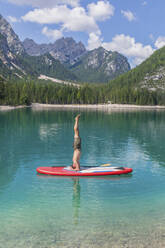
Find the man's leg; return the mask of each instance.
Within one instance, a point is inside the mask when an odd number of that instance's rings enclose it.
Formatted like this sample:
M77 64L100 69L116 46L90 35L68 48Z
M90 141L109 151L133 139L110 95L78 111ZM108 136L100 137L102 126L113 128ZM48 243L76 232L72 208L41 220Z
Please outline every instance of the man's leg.
M75 117L74 131L74 137L79 137L79 127L78 126L79 122L80 114Z

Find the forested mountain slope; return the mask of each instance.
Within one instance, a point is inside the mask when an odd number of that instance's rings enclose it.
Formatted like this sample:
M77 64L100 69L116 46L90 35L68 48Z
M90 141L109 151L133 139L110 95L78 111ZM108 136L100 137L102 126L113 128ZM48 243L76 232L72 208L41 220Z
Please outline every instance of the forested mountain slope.
M165 104L165 46L153 53L150 57L137 67L126 73L109 82L109 89L112 101L119 102L123 101L128 103L131 102L136 102L136 97L138 98L137 103L149 104Z
M162 48L156 51L146 60L141 64L135 68L128 72L120 76L114 80L110 82L111 87L112 86L131 86L141 88L145 88L152 91L159 89L165 90L165 47Z

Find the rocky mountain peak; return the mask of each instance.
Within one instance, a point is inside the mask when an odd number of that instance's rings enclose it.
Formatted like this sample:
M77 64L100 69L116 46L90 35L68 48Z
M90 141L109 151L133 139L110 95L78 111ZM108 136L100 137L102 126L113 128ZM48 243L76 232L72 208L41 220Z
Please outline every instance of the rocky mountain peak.
M107 55L109 55L109 53L111 54L111 52L108 52L108 51L103 48L104 47L101 47L97 48L91 51L89 51L86 63L86 67L99 68L102 64L103 62L104 64L104 61Z
M34 40L27 38L23 41L22 45L23 44L25 51L26 49L27 54L31 55L32 56L39 56L44 54L50 52L50 51L52 48L52 44L37 44Z
M77 43L76 42L73 38L69 37L65 38L62 38L58 40L54 43L53 48L51 54L57 59L58 59L63 63L65 63L74 64L80 57L81 56L86 53L86 49L84 45L81 42Z
M11 26L2 16L1 14L0 16L0 33L6 38L8 46L11 52L12 52L17 55L18 54L22 54L24 52L24 48L20 40L19 39L18 35L16 35Z
M80 57L86 53L86 49L84 45L80 42L76 43L76 42L73 38L69 37L65 38L64 37L60 39L59 39L53 43L45 44L38 44L33 41L34 40L29 39L25 39L23 43L23 45L27 53L34 56L42 55L49 52L54 58L59 60L61 63L68 64L74 64Z
M108 51L102 47L100 47L86 53L85 55L81 57L77 64L76 64L72 66L72 70L76 75L80 77L82 81L99 82L107 82L117 76L130 70L130 66L126 57L116 52Z
M92 69L102 68L100 67L104 68L104 72L108 75L112 75L110 74L117 72L115 71L121 70L124 72L130 70L130 66L126 58L122 55L116 52L108 51L102 47L99 47L89 52L87 59L86 57L86 62L85 64L86 68L89 67L94 68Z
M36 45L37 47L37 45L32 39L28 38L26 38L23 42L24 44L28 46L32 45Z
M91 51L98 52L107 53L108 51L104 48L101 46L99 47L94 49Z
M80 42L76 43L76 42L72 37L68 37L64 38L64 37L60 39L58 39L58 40L54 42L54 48L55 48L59 51L64 49L67 53L68 49L73 49L71 50L78 48L82 50L84 53L86 50L86 49L84 45Z

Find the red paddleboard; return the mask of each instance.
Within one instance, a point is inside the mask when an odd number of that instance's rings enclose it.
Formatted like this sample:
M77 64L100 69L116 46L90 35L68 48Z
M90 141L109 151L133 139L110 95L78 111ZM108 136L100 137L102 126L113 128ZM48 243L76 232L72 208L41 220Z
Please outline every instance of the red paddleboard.
M127 174L132 172L132 168L120 167L115 167L109 166L103 167L99 166L101 167L82 167L81 166L80 171L70 170L70 168L68 167L39 167L36 169L38 173L50 175L67 176L99 176L112 175L116 175Z

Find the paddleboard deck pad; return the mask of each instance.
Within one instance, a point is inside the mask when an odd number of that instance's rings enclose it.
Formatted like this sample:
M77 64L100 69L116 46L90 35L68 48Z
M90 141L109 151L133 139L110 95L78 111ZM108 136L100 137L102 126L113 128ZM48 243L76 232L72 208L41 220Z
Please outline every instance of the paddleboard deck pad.
M96 167L82 167L81 166L80 171L71 170L69 166L67 167L39 167L36 169L38 173L43 174L61 176L99 176L112 175L116 175L127 174L132 172L132 170L131 168L121 167L114 167L110 166L102 167L104 166Z

